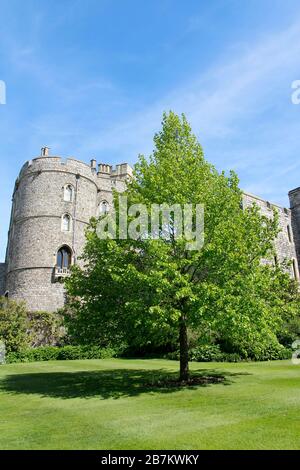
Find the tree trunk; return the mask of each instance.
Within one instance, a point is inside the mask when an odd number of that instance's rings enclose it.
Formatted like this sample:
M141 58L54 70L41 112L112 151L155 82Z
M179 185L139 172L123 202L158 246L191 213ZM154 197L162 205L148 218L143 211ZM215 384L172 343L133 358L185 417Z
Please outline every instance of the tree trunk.
M180 349L180 381L184 381L188 380L189 376L188 350L188 343L187 328L186 319L184 315L182 315L180 319L180 331L179 335Z

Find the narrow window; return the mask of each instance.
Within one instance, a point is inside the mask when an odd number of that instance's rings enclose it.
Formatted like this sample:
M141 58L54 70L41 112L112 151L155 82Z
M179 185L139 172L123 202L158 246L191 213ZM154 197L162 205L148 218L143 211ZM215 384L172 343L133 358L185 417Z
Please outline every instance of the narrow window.
M99 215L104 215L108 213L109 211L109 205L107 201L103 201L100 203L99 210Z
M68 202L72 202L73 200L73 192L74 194L73 186L71 185L66 185L64 188L64 201Z
M278 266L278 259L276 255L274 257L274 262L275 266Z
M287 225L287 229L288 237L290 244L292 241L292 237L290 225Z
M62 246L64 247L60 248L57 254L57 267L61 269L65 268L68 269L70 268L72 261L72 256L71 249L67 246Z
M298 276L297 265L295 259L292 260L293 270L294 277L297 281L298 278Z
M64 214L62 218L62 231L67 232L69 232L71 229L71 216L68 214Z

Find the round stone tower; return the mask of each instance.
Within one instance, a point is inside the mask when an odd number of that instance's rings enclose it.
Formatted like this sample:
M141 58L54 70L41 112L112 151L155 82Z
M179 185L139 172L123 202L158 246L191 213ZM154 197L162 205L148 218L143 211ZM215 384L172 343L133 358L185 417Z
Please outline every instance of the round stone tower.
M36 158L24 165L16 182L14 193L6 261L6 289L10 298L20 300L25 300L29 311L40 310L52 311L62 307L65 299L65 295L62 280L69 272L70 266L81 253L85 243L84 230L92 216L96 216L97 208L97 197L98 191L96 170L94 160L91 166L71 158L65 161L58 157L49 157L47 148L43 148L41 157Z

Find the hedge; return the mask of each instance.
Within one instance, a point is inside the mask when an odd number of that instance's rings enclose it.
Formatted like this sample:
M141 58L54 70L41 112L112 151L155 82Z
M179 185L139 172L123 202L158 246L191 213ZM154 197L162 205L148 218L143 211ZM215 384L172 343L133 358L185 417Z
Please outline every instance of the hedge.
M62 360L98 359L110 358L115 357L121 352L111 348L102 348L95 346L67 346L61 347L47 346L23 350L19 352L11 352L6 355L6 363L32 362ZM221 351L219 345L204 345L190 349L189 356L190 361L201 362L239 362L245 360L253 360L260 361L273 360L290 359L292 356L292 350L283 347L279 350L272 350L265 352L260 356L245 358L236 353L226 353ZM166 355L166 359L179 360L179 350Z
M100 348L96 346L67 346L61 347L48 346L44 347L41 347L29 349L18 352L12 352L7 354L6 359L6 363L31 362L47 361L56 360L67 360L90 359L100 359L114 357L118 354L116 351L110 348Z
M238 362L248 360L260 361L289 359L292 357L292 353L291 349L281 346L277 348L271 348L252 357L243 357L237 353L232 353L222 352L219 345L203 345L191 349L189 352L189 360L197 362ZM166 355L166 359L179 360L180 356L179 350Z

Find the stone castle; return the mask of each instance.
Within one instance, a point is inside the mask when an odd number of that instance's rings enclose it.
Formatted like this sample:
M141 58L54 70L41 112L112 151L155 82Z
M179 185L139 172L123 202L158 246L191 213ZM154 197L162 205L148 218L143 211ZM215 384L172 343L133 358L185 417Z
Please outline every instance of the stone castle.
M112 192L113 188L120 192L124 190L128 179L132 174L132 168L127 164L118 164L115 168L107 164L99 164L93 159L89 165L72 158L65 160L60 157L49 156L49 148L43 147L41 156L29 161L22 167L14 188L5 264L0 262L0 295L4 295L14 300L22 300L26 302L29 311L43 310L54 311L63 306L65 301L65 294L62 280L69 274L71 265L75 263L82 252L85 242L85 230L91 218L107 212L111 206L113 197ZM279 212L281 231L276 242L276 252L275 263L286 259L291 261L291 275L299 281L300 249L300 187L289 192L290 209L275 205ZM254 195L244 193L244 207L254 202L259 205L263 213L270 216L274 205Z

